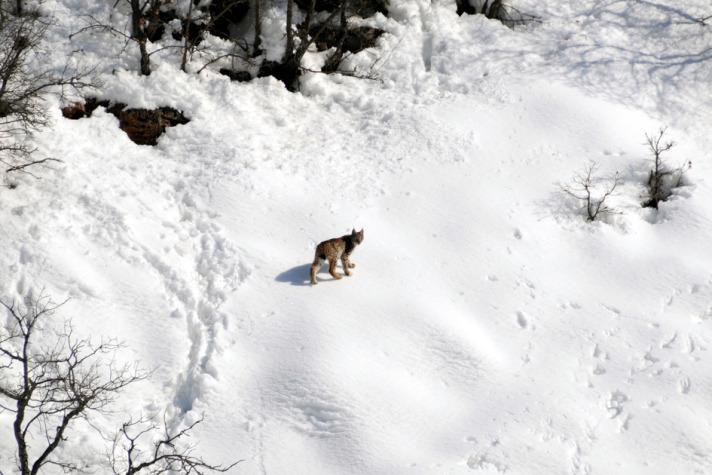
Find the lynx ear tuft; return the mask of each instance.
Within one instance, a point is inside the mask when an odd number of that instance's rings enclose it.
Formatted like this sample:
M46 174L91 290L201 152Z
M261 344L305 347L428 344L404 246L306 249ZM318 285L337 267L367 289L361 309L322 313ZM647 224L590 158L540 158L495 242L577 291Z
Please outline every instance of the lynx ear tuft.
M352 228L352 233L350 234L354 235L358 233L356 231L355 228Z

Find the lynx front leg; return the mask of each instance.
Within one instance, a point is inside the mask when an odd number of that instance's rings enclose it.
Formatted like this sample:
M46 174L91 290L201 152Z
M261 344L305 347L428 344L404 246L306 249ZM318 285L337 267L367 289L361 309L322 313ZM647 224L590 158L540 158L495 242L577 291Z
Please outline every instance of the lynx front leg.
M337 259L335 258L329 258L329 273L337 280L342 278L342 275L338 274L336 271Z
M349 260L349 257L345 255L344 254L341 258L342 264L342 268L344 269L344 273L348 276L352 275L349 269L353 267Z

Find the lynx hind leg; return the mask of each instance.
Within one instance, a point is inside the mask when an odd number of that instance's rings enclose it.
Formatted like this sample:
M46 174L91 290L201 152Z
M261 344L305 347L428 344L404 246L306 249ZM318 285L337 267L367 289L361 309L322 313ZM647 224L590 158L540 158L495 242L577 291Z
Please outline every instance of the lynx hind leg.
M311 266L310 271L310 278L312 286L317 284L316 274L321 266L321 262L322 262L318 255L316 255L314 260Z
M353 266L350 264L348 256L343 255L341 259L342 265L342 267L344 270L345 275L350 276L351 274L350 270Z
M333 278L338 280L342 278L342 275L338 274L336 271L337 259L332 257L329 257L329 272L332 276Z

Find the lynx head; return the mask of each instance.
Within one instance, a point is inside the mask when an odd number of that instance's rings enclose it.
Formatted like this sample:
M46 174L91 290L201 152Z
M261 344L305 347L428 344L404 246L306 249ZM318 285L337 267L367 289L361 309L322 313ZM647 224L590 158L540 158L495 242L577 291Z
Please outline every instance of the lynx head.
M363 242L364 238L364 231L362 228L361 230L357 232L356 230L352 228L352 231L351 236L354 242L354 243L359 244Z

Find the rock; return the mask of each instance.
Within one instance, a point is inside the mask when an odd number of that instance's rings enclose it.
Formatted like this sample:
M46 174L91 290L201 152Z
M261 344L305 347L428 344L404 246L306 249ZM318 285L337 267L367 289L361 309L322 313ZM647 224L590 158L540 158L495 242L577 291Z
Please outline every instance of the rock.
M343 44L344 50L355 53L367 48L374 47L378 38L385 32L381 29L369 27L359 27L349 29ZM339 27L333 27L329 26L319 36L315 42L317 50L323 51L333 47L337 47L341 38L341 31ZM311 27L310 35L315 36L321 27L321 25Z
M118 103L112 106L108 100L99 100L93 97L85 99L85 102L76 102L62 108L61 110L64 117L73 120L77 120L84 117L91 117L94 110L101 106L107 108L112 107L114 108L118 106L122 109L125 105Z
M159 21L153 21L154 19L152 18L145 30L147 37L150 42L155 42L160 41L162 37L165 32L165 25ZM157 20L157 16L155 19Z
M175 9L168 9L166 10L159 10L158 15L160 20L164 23L168 23L174 20L179 18Z
M119 112L117 116L119 119L119 126L128 136L133 142L143 145L156 145L158 137L164 132L167 127L171 127L180 124L185 124L190 121L181 112L169 107L162 107L160 108L151 110L145 109L125 109Z
M61 108L62 115L66 118L73 120L77 120L87 116L86 108L84 103L79 102L75 102L67 106Z
M456 0L456 13L460 16L464 14L472 15L480 13L475 6L474 6L467 0Z
M246 16L249 10L249 0L212 0L208 8L212 19L209 26L210 33L224 39L231 39L231 30L233 26L239 24Z
M472 2L469 0L456 0L456 13L460 16L464 14L472 15L479 14L485 15L488 19L507 20L507 13L501 0L489 0Z
M172 38L177 41L182 41L184 38L184 33L186 31L189 42L197 47L204 39L203 32L207 29L207 25L193 21L189 21L186 19L181 20L181 30L174 30L172 33Z
M367 18L372 16L379 12L387 16L388 12L387 5L389 0L351 0L349 7L349 11L363 18ZM316 0L314 9L318 12L323 11L332 12L341 6L341 0ZM311 0L295 0L298 6L304 10L308 10Z
M233 81L244 82L248 82L252 80L252 76L249 72L245 71L236 71L231 69L225 68L221 68L219 71L220 74L227 76Z
M283 63L275 61L264 61L261 65L257 76L259 78L271 76L279 80L284 83L288 90L293 92L297 90L298 81L301 71L297 63L291 62Z

